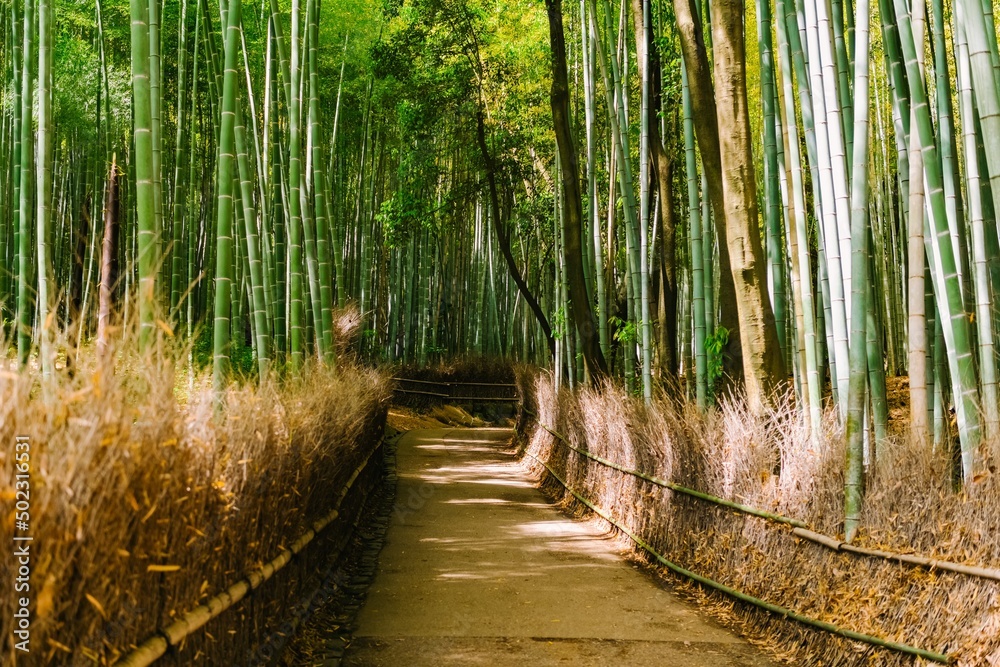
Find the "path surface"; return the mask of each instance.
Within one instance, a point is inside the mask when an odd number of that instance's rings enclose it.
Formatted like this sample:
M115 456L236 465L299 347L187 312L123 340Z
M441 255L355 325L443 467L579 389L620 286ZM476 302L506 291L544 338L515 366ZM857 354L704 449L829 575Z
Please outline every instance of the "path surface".
M376 575L343 664L353 667L430 667L458 665L513 666L654 664L675 667L770 667L772 663L741 639L707 619L624 560L612 540L589 522L570 520L545 500L504 447L512 432L500 429L440 429L410 432L399 442L397 458L398 484L396 504Z

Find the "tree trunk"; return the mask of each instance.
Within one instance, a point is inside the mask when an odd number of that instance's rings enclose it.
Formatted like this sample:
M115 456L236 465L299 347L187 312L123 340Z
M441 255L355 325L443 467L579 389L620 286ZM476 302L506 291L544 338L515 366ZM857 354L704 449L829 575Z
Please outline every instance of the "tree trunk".
M696 135L705 176L708 184L707 193L715 220L715 232L719 239L726 239L726 211L723 187L715 92L700 21L691 0L673 0L684 63L688 76ZM718 245L720 268L718 302L720 317L719 324L729 332L724 361L724 373L736 382L742 374L743 366L740 325L734 279L730 269L729 247L721 241Z
M747 400L755 411L770 402L775 391L780 389L785 375L783 358L777 352L780 348L772 309L769 302L764 255L759 232L759 217L747 100L745 52L743 20L744 4L742 0L724 0L715 4L713 26L716 92L719 113L718 117L723 191L725 203L726 234L739 318Z
M485 122L483 113L481 109L477 115L477 140L484 161L489 188L490 204L493 212L494 226L496 230L499 246L510 274L520 293L537 320L549 349L550 356L555 354L555 343L549 323L537 300L524 280L512 254L509 235L505 227L505 221L501 217L498 190L496 182L496 167L488 148L485 135Z
M660 256L663 268L661 272L664 279L660 288L663 292L661 300L664 311L659 318L665 330L660 337L663 344L659 345L659 360L660 372L663 379L674 378L677 371L677 312L675 226L671 174L672 166L660 136L658 117L662 106L662 82L659 50L654 40L647 42L643 39L643 3L652 0L631 0L633 18L636 40L637 58L640 63L645 61L645 52L649 49L648 65L650 73L650 103L648 113L648 126L650 153L660 204L659 210L662 229Z
M607 362L600 348L597 326L592 306L588 297L582 262L582 249L581 242L583 218L578 159L572 136L569 103L569 91L561 0L545 0L548 15L553 77L550 98L563 186L563 220L565 231L565 241L563 249L571 304L572 318L580 335L582 352L591 377L599 382L608 374Z

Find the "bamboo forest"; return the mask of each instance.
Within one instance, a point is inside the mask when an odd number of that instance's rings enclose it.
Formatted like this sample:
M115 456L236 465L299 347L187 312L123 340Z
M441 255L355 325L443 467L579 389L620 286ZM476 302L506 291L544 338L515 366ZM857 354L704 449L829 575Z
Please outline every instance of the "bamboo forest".
M0 665L620 665L999 665L1000 513L1000 64L994 0L72 0L0 0L0 544Z

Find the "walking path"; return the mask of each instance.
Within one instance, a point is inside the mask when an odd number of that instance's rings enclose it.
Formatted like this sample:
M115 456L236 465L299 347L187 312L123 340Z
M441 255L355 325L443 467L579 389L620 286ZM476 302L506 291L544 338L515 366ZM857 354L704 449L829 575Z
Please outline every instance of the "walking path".
M410 432L399 441L397 457L398 484L395 507L375 578L343 664L351 667L484 665L489 667L568 665L576 667L630 664L655 664L676 667L769 667L773 664L741 639L699 613L623 559L612 538L588 522L569 519L550 504L528 480L518 462L504 449L512 433L504 429L438 429Z

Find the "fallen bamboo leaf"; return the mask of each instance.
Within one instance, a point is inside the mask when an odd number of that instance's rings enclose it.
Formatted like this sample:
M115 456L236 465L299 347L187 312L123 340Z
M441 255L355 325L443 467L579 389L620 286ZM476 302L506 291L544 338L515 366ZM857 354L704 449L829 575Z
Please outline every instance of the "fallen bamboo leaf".
M52 647L67 653L72 653L72 649L64 644L61 643L51 638L47 638L47 643Z
M145 523L154 513L157 507L157 503L154 503L146 515L141 518L141 523Z
M36 607L36 618L43 619L50 615L54 607L54 598L56 578L50 573L46 577L45 582L39 595Z
M95 597L88 593L85 593L85 597L88 601L95 609L107 622L108 616L103 606Z
M147 568L147 572L161 572L165 573L170 572L175 572L180 570L182 566L176 565L149 565Z

